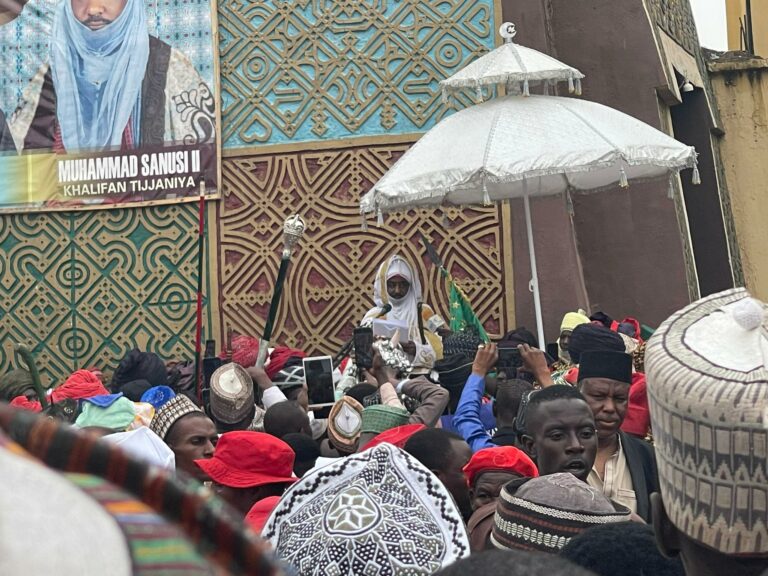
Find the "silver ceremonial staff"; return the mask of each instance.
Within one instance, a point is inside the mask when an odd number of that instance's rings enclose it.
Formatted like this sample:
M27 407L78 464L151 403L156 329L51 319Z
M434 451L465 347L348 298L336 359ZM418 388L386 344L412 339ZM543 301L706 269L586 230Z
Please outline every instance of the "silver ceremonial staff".
M263 367L265 363L277 312L282 294L283 287L293 249L295 245L302 236L305 229L305 223L297 213L287 218L284 224L283 231L283 242L284 246L279 270L270 305L269 313L262 337L260 341L259 350L256 365L258 367Z

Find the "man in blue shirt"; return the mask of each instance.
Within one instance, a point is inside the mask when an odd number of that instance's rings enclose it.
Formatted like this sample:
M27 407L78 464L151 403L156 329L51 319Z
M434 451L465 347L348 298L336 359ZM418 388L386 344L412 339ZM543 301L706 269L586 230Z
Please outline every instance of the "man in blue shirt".
M485 391L485 377L495 367L498 360L498 353L496 345L492 343L479 346L472 368L472 372L466 382L453 419L453 424L469 444L474 452L484 448L498 446L488 434L480 418L480 413L483 395ZM526 370L532 373L537 382L543 386L551 385L551 379L544 352L523 344L518 347ZM496 411L498 428L507 430L512 427L515 413L511 407L498 405Z

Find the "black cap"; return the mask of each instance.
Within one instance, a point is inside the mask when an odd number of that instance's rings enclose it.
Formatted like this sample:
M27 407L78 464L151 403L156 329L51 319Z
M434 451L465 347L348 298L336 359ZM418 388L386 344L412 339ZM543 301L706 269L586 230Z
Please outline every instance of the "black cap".
M607 351L588 351L581 354L578 377L579 382L588 378L605 378L629 384L632 382L632 356L623 352Z
M569 340L568 349L572 361L576 363L580 363L582 354L588 351L611 351L624 352L626 347L622 338L616 333L601 325L595 324L584 324L576 327L573 331Z
M463 387L472 372L473 358L470 358L464 354L460 353L444 358L434 363L434 369L438 374L438 381L444 387L450 389L459 389Z

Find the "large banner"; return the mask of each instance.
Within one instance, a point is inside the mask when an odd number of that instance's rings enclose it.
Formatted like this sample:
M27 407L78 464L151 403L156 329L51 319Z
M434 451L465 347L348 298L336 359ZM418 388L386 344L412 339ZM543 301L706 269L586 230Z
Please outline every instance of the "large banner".
M191 0L168 2L149 0L1 0L0 5L0 170L0 211L56 210L153 202L175 202L219 193L218 129L215 87L215 51L212 17L216 10L212 0Z

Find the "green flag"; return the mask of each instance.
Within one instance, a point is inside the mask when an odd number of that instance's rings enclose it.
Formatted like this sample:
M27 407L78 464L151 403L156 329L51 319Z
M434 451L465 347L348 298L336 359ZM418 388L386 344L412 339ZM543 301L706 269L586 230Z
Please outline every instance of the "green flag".
M481 339L485 342L490 342L489 338L482 324L474 312L468 300L462 291L456 284L450 276L446 275L446 281L448 285L449 294L450 316L450 328L453 332L464 330L468 328L476 330Z

